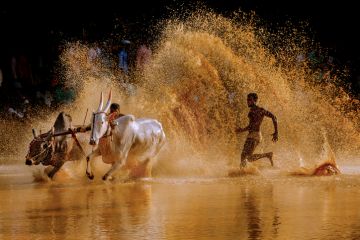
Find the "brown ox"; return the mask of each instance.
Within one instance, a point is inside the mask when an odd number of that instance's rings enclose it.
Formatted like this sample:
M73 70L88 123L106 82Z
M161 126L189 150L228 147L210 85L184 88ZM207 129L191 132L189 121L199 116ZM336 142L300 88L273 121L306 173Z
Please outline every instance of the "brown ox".
M53 166L53 169L47 174L51 179L55 174L63 165L67 161L71 161L80 159L85 154L80 144L75 135L77 131L72 129L71 124L71 116L62 112L58 116L54 124L53 129L46 133L36 136L34 129L33 131L34 139L30 143L28 152L26 158L25 165L36 165L41 164L45 166Z

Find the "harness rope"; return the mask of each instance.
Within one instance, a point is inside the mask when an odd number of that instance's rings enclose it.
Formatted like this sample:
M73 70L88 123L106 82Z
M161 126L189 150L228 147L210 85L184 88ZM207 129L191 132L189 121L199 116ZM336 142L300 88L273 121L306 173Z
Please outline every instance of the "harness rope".
M52 150L53 152L53 143L54 142L50 141L50 144L38 154L26 159L36 162L44 154L46 157ZM69 132L65 132L62 134L57 134L52 135L52 137L55 135L57 136L71 134L72 137L84 156L86 157L86 154L76 136L77 131L76 131L73 129L69 128L68 131ZM42 141L40 142L47 142L47 140L41 138L40 139L36 139L30 144L30 148L36 142ZM39 162L45 165L50 164L51 164L51 160L50 163L46 162L44 162L45 158L43 159ZM51 159L52 161L52 156Z
M38 154L30 158L28 158L28 160L35 161L39 158L42 154L50 149L50 147L48 147L43 150ZM40 162L42 162L41 160Z
M100 138L112 137L111 125L110 121L107 120L108 124L107 129L104 135L101 137ZM94 116L93 117L91 131L92 129L92 135L93 135L93 130L95 123L95 115L104 113L106 116L106 112L101 111L99 112L93 113ZM90 137L94 138L93 137L93 136Z
M72 137L77 145L80 149L83 155L86 157L86 154L77 138L76 137L76 131L73 131L75 130L69 128L69 132L70 130L71 132Z
M27 159L32 161L37 162L37 161L40 157L41 156L45 153L47 154L45 156L50 153L48 152L51 151L52 151L52 143L50 143L47 147L43 149L40 153L36 155L31 157L32 158L27 158ZM34 143L39 141L43 142L47 142L46 141L45 139L40 139L42 140L35 139L35 141L32 141L34 142L30 144L30 149L31 147ZM44 159L39 162L39 163L43 163L44 165L44 162L45 158Z

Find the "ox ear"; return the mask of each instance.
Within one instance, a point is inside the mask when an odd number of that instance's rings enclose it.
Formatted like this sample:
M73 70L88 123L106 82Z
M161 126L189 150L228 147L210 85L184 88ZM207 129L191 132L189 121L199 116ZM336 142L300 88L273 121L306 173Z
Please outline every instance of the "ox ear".
M35 129L32 129L32 133L35 139L37 137L36 134Z
M111 104L112 92L110 89L108 100L104 109L103 112L107 112L109 109Z
M101 92L100 98L100 102L98 107L97 112L100 112L102 110L103 104L103 92Z

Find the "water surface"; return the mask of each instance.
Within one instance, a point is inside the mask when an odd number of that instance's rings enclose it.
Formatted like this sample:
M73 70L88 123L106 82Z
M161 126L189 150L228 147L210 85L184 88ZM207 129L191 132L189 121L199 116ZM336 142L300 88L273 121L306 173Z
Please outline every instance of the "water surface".
M232 178L161 178L144 179L132 182L102 182L99 177L94 181L83 179L46 182L35 182L27 166L2 166L0 168L0 239L360 239L360 188L359 168L352 166L342 168L345 173L339 176L325 177L292 177L278 170L264 170L261 175Z

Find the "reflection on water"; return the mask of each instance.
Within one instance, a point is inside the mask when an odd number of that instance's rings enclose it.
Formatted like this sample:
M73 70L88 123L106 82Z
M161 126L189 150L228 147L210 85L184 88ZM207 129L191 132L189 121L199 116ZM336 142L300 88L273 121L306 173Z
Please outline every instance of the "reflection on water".
M358 239L360 235L360 205L360 179L350 174L328 177L292 177L278 174L232 178L202 179L165 179L157 178L125 183L104 183L100 181L91 182L85 179L75 181L34 183L28 175L10 174L9 170L1 169L0 197L0 239L172 239Z

